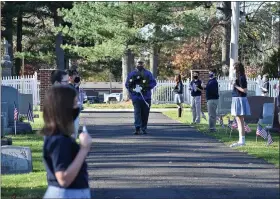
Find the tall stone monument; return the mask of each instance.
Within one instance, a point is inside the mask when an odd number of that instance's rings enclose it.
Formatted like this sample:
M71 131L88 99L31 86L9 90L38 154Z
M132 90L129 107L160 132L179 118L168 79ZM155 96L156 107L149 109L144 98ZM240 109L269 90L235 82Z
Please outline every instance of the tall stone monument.
M4 55L1 61L2 75L2 77L9 76L11 76L12 63L10 59L10 57L8 53L8 50L11 45L9 44L7 40L4 40L4 46L5 48Z
M12 63L9 55L8 50L11 45L9 44L7 40L4 40L4 55L2 59L1 58L1 63L2 77L0 78L7 76L11 76ZM1 101L1 145L7 144L11 144L11 139L7 139L9 140L4 139L4 130L7 128L8 118L7 102L2 100Z

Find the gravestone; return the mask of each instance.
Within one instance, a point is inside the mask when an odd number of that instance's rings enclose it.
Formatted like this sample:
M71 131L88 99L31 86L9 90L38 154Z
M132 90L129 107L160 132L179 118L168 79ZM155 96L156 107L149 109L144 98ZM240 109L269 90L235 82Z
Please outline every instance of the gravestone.
M28 115L27 114L29 108L29 104L30 104L32 108L33 106L33 95L31 94L25 94L19 93L19 112L24 115Z
M231 112L232 95L232 91L219 91L219 95L218 112L217 110L218 114L219 115L223 115L230 114ZM250 91L247 92L247 96L249 97L250 96L255 96L255 91L250 90Z
M32 172L32 158L31 151L29 147L13 146L2 146L1 149L1 170L2 174L12 174L27 173Z
M4 124L4 117L5 116L1 115L1 133L0 131L1 138L3 138L5 134L4 133L4 127L3 122Z
M232 91L220 91L219 94L218 112L218 115L225 115L231 112L232 93Z
M3 118L3 122L1 122L1 126L3 126L3 128L8 128L8 102L1 102L1 115Z
M249 123L254 123L256 124L261 117L262 119L263 108L263 104L266 103L272 103L274 102L274 98L270 97L262 96L249 96L248 98L248 102L250 106L251 114L250 116L245 116L245 121Z
M1 86L1 90L2 98L1 105L2 109L4 106L2 105L6 104L7 114L7 121L8 127L3 130L7 133L10 134L14 133L15 129L14 124L14 105L15 103L19 113L21 113L19 106L19 101L26 107L21 107L26 109L26 112L23 114L27 114L27 111L29 104L25 104L30 102L30 99L32 99L32 94L31 96L27 94L20 94L17 89L14 88L9 86ZM32 128L30 124L28 123L17 121L16 124L17 132L18 134L23 133L27 133L32 132Z
M18 90L12 87L8 86L1 86L1 98L2 96L1 102L5 102L7 103L8 113L8 122L9 124L13 123L14 119L14 103L15 103L17 108L18 108L18 104L19 94Z

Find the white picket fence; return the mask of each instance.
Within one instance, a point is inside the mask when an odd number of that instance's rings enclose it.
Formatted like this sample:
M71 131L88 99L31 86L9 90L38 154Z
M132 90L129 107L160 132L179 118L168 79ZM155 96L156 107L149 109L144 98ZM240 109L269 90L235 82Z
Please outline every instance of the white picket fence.
M2 77L2 85L11 86L19 90L20 93L29 94L33 94L33 106L40 105L40 87L39 89L40 83L37 77L37 72L32 76L25 76L21 77L21 76ZM175 81L161 80L157 80L157 86L153 89L152 94L152 99L153 103L157 104L174 103L174 96L173 89L175 85ZM219 88L220 91L228 91L232 90L232 88L229 79L224 77L222 78L218 78ZM190 80L188 79L183 81L184 87L183 96L184 94L184 103L191 104L191 97L189 89ZM278 90L274 89L274 85L279 85L279 79L270 79L269 93L270 97L276 97L278 94ZM248 88L249 91L258 91L257 84L257 78L247 78ZM259 95L257 92L255 95Z
M174 81L159 80L157 81L157 85L153 90L152 94L153 92L152 99L153 103L157 104L170 103L174 103L174 96L173 89L175 85ZM232 90L232 86L230 82L229 78L221 77L223 78L218 78L219 87L219 91L230 91ZM183 96L184 94L184 103L187 104L191 104L191 97L189 89L190 80L188 79L185 81L183 81L184 89ZM277 79L270 79L269 82L269 96L271 97L275 97L278 95L279 91L276 90L278 89L274 89L274 85L279 85L279 80ZM249 91L255 91L255 95L259 95L261 94L257 93L258 88L257 79L255 78L247 78L247 87Z
M33 98L33 106L39 105L40 103L40 96L39 94L40 90L39 85L40 87L40 81L39 83L37 76L37 74L36 71L34 75L18 76L14 76L2 77L2 85L14 87L14 88L18 89L19 92L25 94L32 94Z

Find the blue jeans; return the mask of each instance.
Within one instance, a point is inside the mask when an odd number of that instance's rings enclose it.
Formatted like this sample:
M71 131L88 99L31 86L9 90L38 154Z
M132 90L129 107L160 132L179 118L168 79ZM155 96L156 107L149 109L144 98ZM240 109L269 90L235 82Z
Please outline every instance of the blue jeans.
M68 198L71 199L90 199L91 197L91 193L89 188L87 189L66 189L53 186L48 186L48 188L44 196L44 199L54 198L55 199L63 198L64 199Z
M146 130L147 128L148 119L150 110L151 102L151 100L146 100L149 105L149 108L143 100L135 100L133 101L134 111L134 124L136 129Z

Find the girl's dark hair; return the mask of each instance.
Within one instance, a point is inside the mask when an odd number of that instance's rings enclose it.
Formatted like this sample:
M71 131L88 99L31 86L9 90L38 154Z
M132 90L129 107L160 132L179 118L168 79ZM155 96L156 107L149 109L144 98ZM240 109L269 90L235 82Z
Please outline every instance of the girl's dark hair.
M234 65L235 70L236 68L236 75L238 79L239 77L244 75L245 77L245 70L244 66L241 62L236 62Z
M59 86L54 86L49 89L46 94L44 100L43 108L43 112L44 126L40 134L47 135L52 135L58 131L63 134L68 136L72 135L74 131L73 110L75 97L77 96L76 90L67 85L57 85Z
M75 69L72 69L68 70L68 74L71 78L73 75L78 75L78 71Z
M178 83L182 81L181 79L181 75L179 74L177 74L176 77L176 82Z
M51 77L51 83L54 84L57 80L57 82L61 82L63 77L63 76L67 75L67 72L66 72L62 70L54 70L53 72L52 70Z

